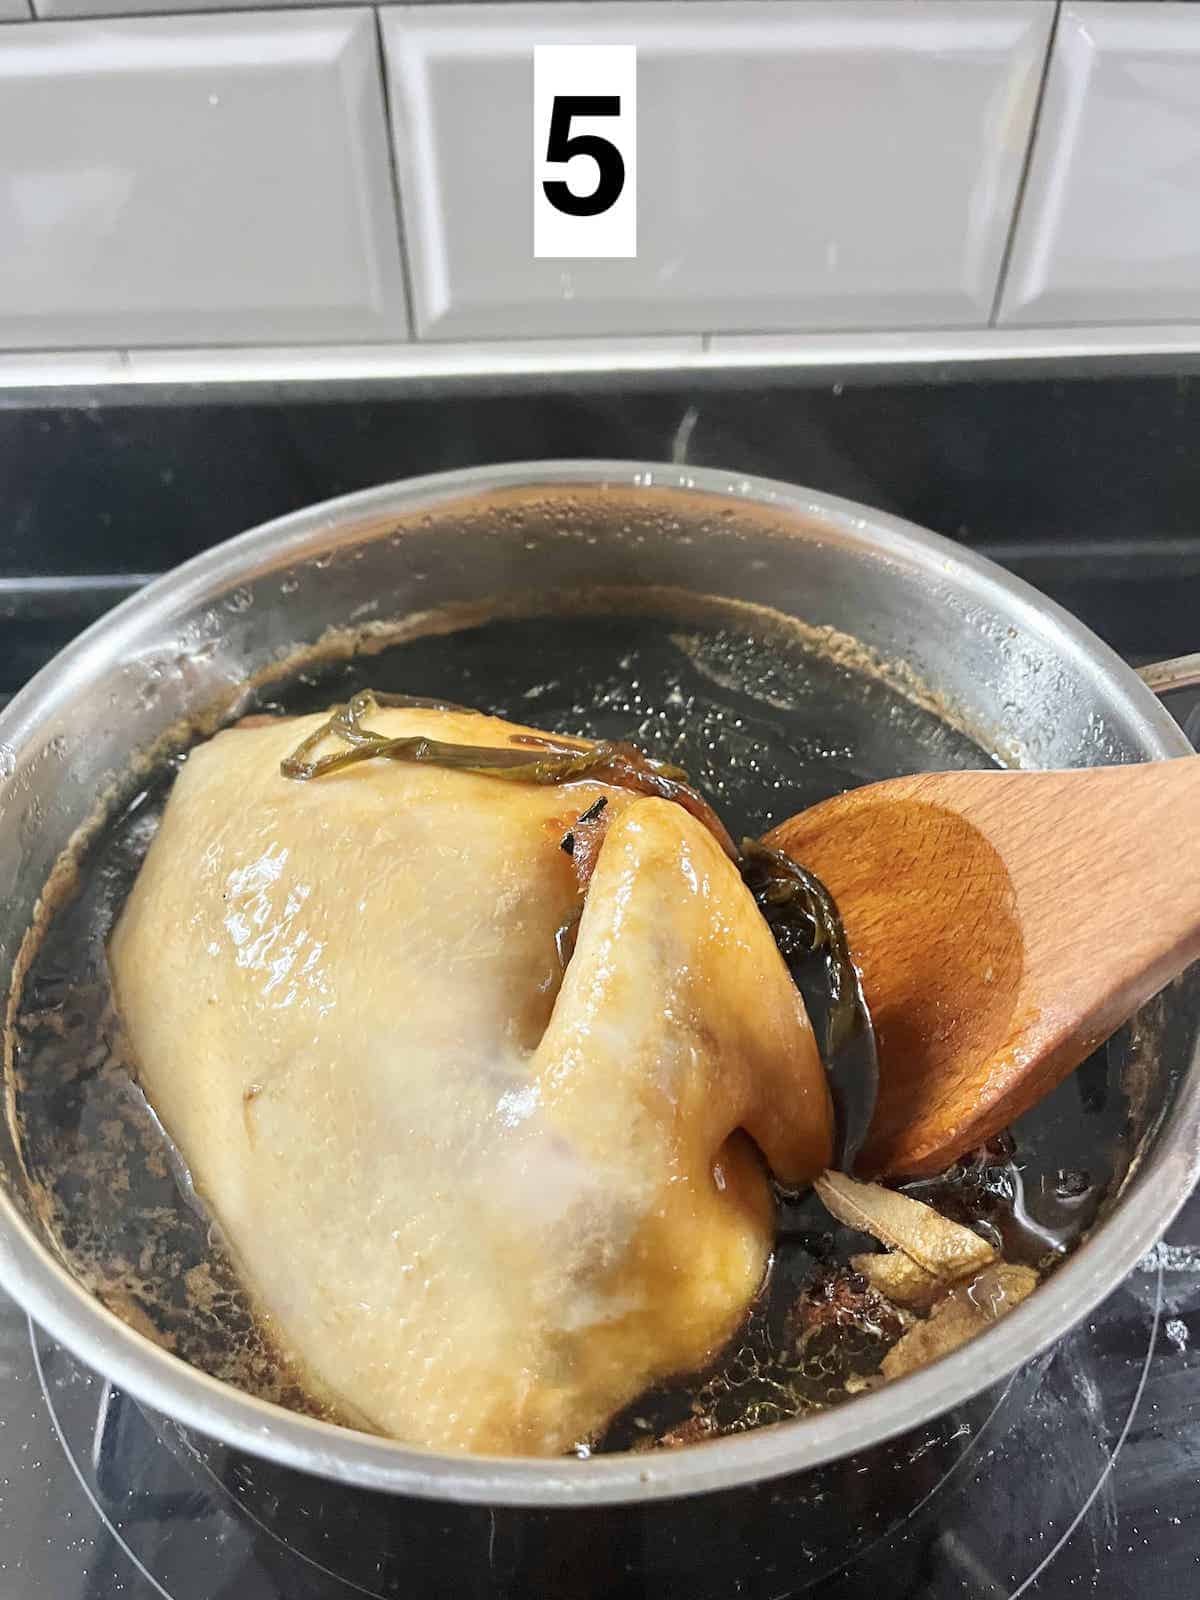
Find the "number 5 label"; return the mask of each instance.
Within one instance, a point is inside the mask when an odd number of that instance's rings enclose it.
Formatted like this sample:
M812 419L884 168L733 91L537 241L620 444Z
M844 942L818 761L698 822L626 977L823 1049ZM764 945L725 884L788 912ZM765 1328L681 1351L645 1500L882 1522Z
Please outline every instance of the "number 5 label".
M636 133L636 48L632 46L539 46L534 49L533 168L534 256L541 258L615 258L636 256L637 192Z

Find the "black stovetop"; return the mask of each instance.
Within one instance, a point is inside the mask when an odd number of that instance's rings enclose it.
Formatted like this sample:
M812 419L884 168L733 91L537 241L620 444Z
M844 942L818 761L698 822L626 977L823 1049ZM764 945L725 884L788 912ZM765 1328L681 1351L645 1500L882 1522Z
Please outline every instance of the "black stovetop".
M1068 605L1132 660L1195 650L1200 629L1200 458L1193 449L1200 390L1185 379L1115 378L788 388L589 385L349 396L336 400L115 406L103 398L65 408L0 410L0 686L7 695L84 624L152 572L258 520L347 489L420 470L553 455L680 459L805 482L904 513L995 555ZM388 1512L388 1561L346 1556L355 1521L379 1509L215 1450L201 1453L34 1329L17 1306L0 1295L0 1596L5 1600L338 1600L352 1596L699 1598L686 1564L616 1512L578 1518L397 1502ZM1167 1237L1097 1312L1000 1395L992 1415L945 1433L918 1507L881 1520L873 1542L818 1586L824 1600L887 1596L953 1597L1184 1594L1200 1591L1200 1200L1192 1199ZM803 1543L763 1540L732 1516L704 1580L704 1595L780 1600L806 1592L816 1575ZM672 1540L715 1514L715 1502L698 1501L670 1520ZM1195 741L1200 734L1200 693L1171 705Z

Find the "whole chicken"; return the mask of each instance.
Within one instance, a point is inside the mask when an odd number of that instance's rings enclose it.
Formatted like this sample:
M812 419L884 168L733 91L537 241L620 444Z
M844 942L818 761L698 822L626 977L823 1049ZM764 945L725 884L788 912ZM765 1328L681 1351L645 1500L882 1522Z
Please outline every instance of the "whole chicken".
M700 1367L735 1333L762 1282L772 1246L773 1208L766 1167L790 1185L811 1181L830 1161L832 1116L826 1080L803 1004L751 895L712 830L682 805L596 776L547 785L379 755L303 783L280 774L298 742L320 743L325 717L271 720L222 732L190 753L109 946L114 993L143 1089L181 1153L270 1331L344 1422L437 1450L552 1455L596 1434L615 1413L656 1381ZM537 732L468 711L376 706L369 720L375 737L517 750L538 739Z

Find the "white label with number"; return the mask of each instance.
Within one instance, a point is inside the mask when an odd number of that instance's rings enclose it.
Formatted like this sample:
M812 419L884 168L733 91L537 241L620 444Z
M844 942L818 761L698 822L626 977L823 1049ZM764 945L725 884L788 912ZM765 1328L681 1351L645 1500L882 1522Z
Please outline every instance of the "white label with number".
M636 123L636 46L539 46L534 49L533 169L534 255L540 258L627 258L636 256L637 202Z

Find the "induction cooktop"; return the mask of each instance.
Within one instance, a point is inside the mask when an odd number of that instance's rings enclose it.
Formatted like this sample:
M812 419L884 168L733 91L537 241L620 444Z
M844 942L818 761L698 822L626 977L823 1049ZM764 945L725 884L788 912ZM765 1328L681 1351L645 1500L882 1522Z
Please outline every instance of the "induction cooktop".
M876 1463L847 1463L815 1494L793 1479L739 1502L702 1499L659 1507L547 1513L390 1500L296 1475L185 1434L82 1365L0 1295L0 1596L5 1600L340 1600L344 1597L574 1597L784 1600L818 1589L824 1600L1036 1596L1188 1594L1200 1583L1200 1198L1192 1198L1169 1233L1089 1320L978 1405ZM603 386L537 391L212 401L193 394L133 406L102 397L0 410L0 691L9 694L81 627L152 574L221 537L300 504L411 472L495 460L571 455L683 459L802 481L892 509L985 550L1063 601L1135 663L1196 649L1200 570L1192 447L1200 397L1187 379L1118 378L756 389ZM1194 742L1200 737L1200 692L1168 702Z

